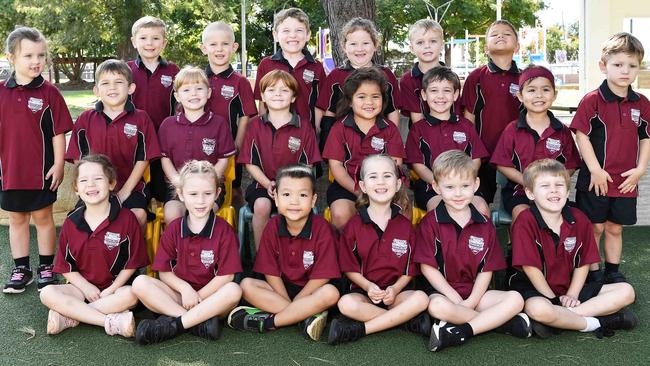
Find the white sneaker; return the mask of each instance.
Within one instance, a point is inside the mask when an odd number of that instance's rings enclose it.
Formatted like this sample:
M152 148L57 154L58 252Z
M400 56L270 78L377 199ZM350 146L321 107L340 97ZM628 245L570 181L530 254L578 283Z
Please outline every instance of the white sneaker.
M126 312L107 314L106 316L105 323L104 327L107 334L112 336L117 334L122 336L128 338L134 337L135 333L135 322L133 314L131 311L124 311Z
M54 335L59 333L66 329L78 326L79 325L79 321L70 318L62 315L54 310L49 310L48 316L47 327L47 334Z

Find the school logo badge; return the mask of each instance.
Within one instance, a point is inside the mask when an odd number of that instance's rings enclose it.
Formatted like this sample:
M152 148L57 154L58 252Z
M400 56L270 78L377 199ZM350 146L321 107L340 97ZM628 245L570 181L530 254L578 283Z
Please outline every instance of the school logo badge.
M216 144L216 139L204 138L202 140L202 148L203 152L207 155L212 155L214 152Z
M639 109L631 109L630 112L631 118L637 127L640 126L640 116L641 114Z
M554 139L549 137L546 141L546 148L549 152L553 154L559 152L561 149L561 144L560 140Z
M517 92L519 92L519 85L512 83L511 83L509 87L509 92L512 96L516 96Z
M125 123L123 130L125 135L130 138L136 135L138 131L138 129L136 125Z
M303 80L308 84L312 82L314 80L315 76L314 72L311 70L305 70L303 73Z
M385 142L384 139L376 136L373 136L371 140L371 146L374 150L379 151L383 151L385 146Z
M204 265L206 269L212 264L214 263L214 254L213 250L202 250L200 256L202 264Z
M574 249L576 245L577 239L576 241L576 237L567 237L564 242L564 247L567 252L572 252Z
M480 252L484 249L484 239L480 237L472 236L469 237L468 245L473 254L476 254Z
M168 75L162 75L160 79L162 85L166 88L170 87L172 85L173 81L173 77Z
M314 255L313 251L304 251L303 254L303 265L304 269L307 269L313 265L314 261Z
M301 145L301 139L297 137L291 136L290 136L288 140L288 146L289 150L293 153L295 153L300 149Z
M233 86L223 85L221 89L220 93L225 99L229 99L233 97L235 91Z
M392 250L398 258L402 256L407 252L408 248L408 244L407 240L395 239L393 239L391 247Z
M467 141L466 135L464 132L460 131L454 131L452 137L455 142L459 144Z
M29 109L34 113L42 109L43 105L43 99L36 98L32 97L30 97L27 104Z
M120 233L106 232L105 236L104 237L104 243L108 249L109 250L111 250L118 246L119 246L120 241L121 237L120 238Z

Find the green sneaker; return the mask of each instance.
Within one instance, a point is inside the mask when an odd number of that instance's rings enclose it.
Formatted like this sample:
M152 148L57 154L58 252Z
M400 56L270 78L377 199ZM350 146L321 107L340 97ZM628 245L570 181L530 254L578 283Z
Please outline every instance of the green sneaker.
M232 310L228 317L228 325L234 329L248 331L257 331L261 333L264 331L264 320L268 318L271 314L267 312L264 312L257 308L245 306L241 306Z
M302 331L303 336L307 339L311 339L315 341L319 341L324 330L327 322L328 311L324 311L309 317L303 321L299 324Z

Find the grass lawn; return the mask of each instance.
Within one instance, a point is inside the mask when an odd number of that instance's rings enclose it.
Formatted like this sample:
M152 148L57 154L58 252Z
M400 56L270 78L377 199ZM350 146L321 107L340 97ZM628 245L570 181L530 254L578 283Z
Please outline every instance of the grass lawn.
M0 295L0 327L4 335L0 340L0 365L9 365L260 365L385 365L389 364L418 365L428 364L463 365L559 364L564 365L607 364L644 365L650 360L650 309L648 305L650 288L650 250L646 244L650 229L638 227L625 230L625 263L622 268L637 290L638 299L632 307L641 319L640 327L630 332L620 331L612 338L598 340L593 335L567 331L548 340L532 339L522 340L499 334L488 334L477 337L461 348L450 348L434 354L425 350L425 339L401 330L393 330L367 337L355 343L333 347L321 342L317 343L303 340L296 326L262 335L225 329L220 340L211 342L187 334L162 344L146 347L138 346L128 339L105 336L103 329L82 325L53 337L45 334L47 311L39 302L35 284L21 295ZM3 281L12 267L7 244L0 255L0 275ZM0 237L3 243L8 243L8 228L0 225ZM34 244L31 258L37 258Z
M74 121L83 111L93 107L97 99L91 90L76 90L72 91L61 91L67 104Z

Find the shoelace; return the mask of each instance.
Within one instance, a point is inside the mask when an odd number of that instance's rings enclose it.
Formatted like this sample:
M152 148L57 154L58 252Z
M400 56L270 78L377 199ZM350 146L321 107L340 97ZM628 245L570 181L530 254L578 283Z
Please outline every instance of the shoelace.
M10 281L20 281L24 278L25 274L22 272L18 271L14 271L11 276Z
M39 272L41 278L51 278L53 277L53 273L51 268L48 267L47 269L44 269Z

